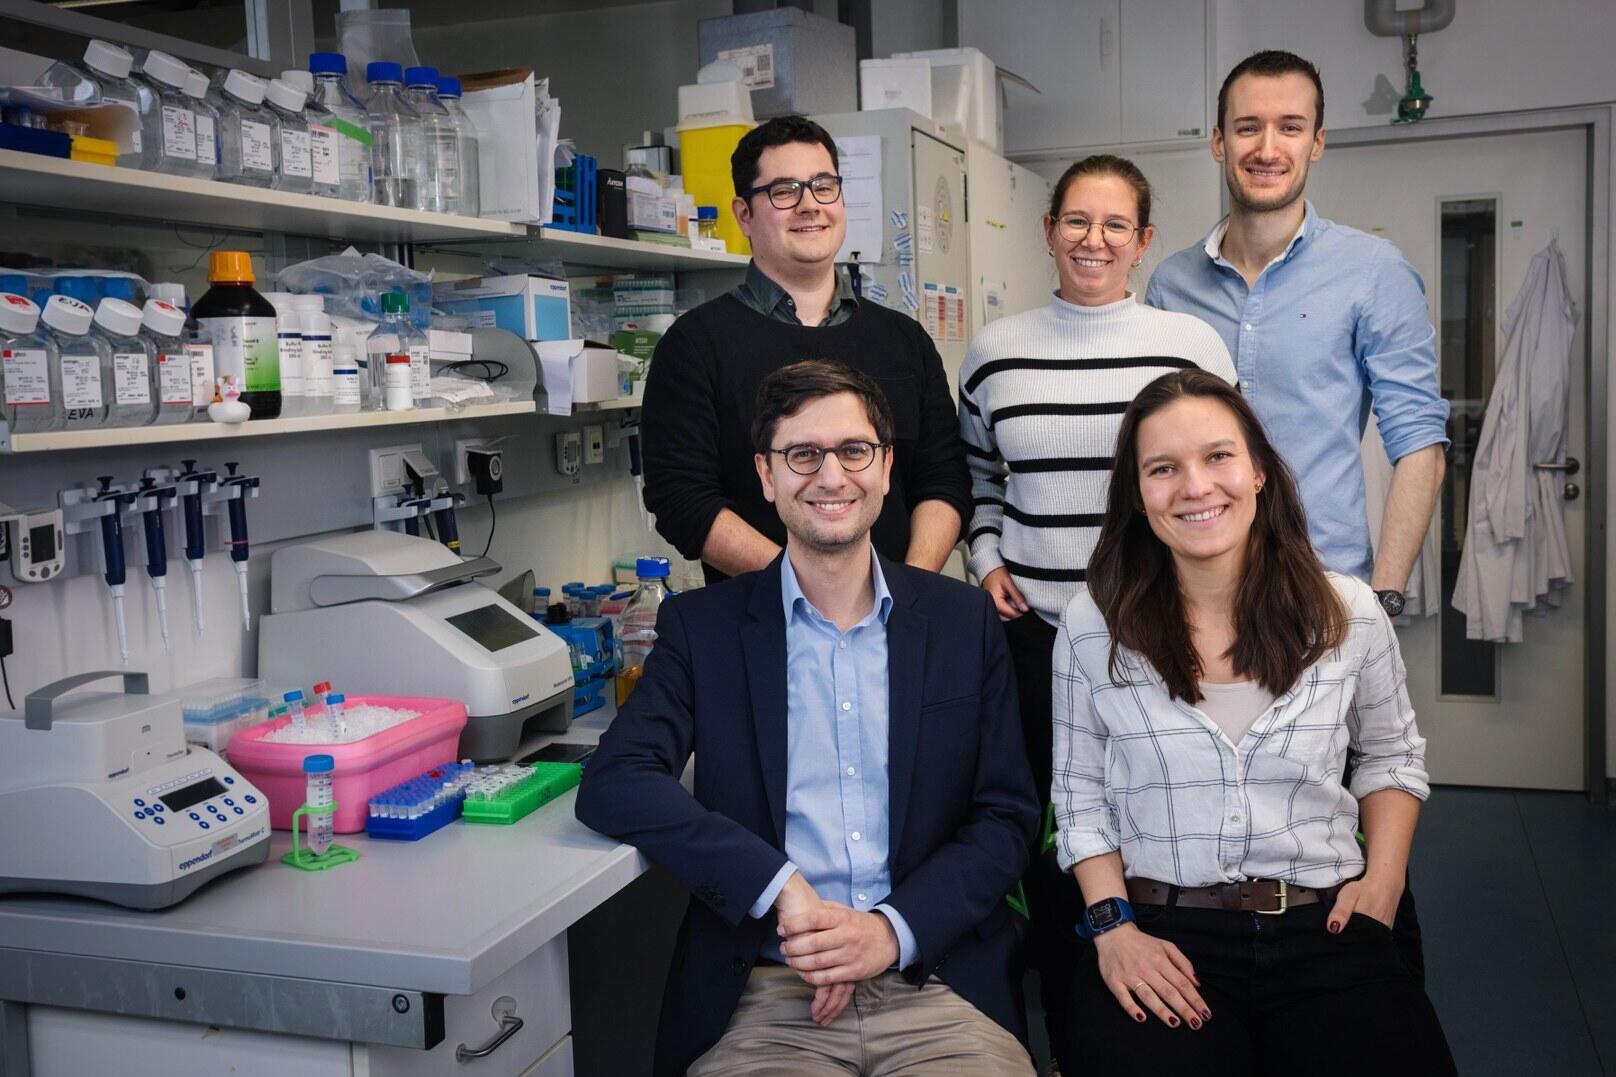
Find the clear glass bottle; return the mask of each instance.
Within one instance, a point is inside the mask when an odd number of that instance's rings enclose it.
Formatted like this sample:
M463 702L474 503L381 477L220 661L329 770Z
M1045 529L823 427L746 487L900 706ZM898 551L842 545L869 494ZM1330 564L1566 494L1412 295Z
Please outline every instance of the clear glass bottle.
M45 306L41 320L55 343L59 357L60 381L62 386L63 428L75 430L96 428L105 424L109 409L102 374L103 368L110 365L110 356L103 342L90 334L94 313L88 305L69 296L57 294L51 297Z
M305 96L301 90L281 79L270 79L266 91L266 106L278 120L279 133L275 143L275 188L295 193L312 193L312 163L310 129L304 114Z
M222 84L219 139L219 178L230 182L269 188L275 181L275 156L278 137L278 121L273 113L262 106L267 87L262 79L238 69L231 69Z
M293 306L297 312L302 339L303 381L303 414L330 414L334 407L334 388L333 384L334 354L330 318L325 312L323 295L293 295Z
M187 316L181 308L161 298L148 298L142 311L141 335L147 342L152 359L151 376L151 391L156 404L155 425L169 425L191 421L193 414L193 392L190 363L191 357L186 347Z
M107 425L118 427L149 425L156 417L156 404L152 391L152 355L148 342L140 334L143 316L140 309L121 299L108 297L101 300L96 308L92 332L105 344L107 364L103 368L103 391L110 386Z
M367 80L372 94L367 106L367 120L372 139L373 202L382 205L411 209L423 208L421 193L424 160L426 154L420 117L402 96L402 70L400 64L382 61L367 64Z
M480 216L480 145L477 127L461 105L462 87L459 78L443 77L439 79L439 99L452 117L457 137L459 171L457 188L449 211L472 217Z
M460 182L458 138L452 115L437 97L437 69L418 65L405 71L404 99L419 115L421 122L424 165L420 201L420 208L437 212L457 212Z
M166 174L191 176L197 172L197 144L196 115L191 99L184 91L192 69L166 52L151 50L140 67L143 80L154 97L152 143L147 157L149 169Z
M219 165L218 134L220 114L211 94L208 79L200 72L192 70L187 77L184 92L191 105L195 119L196 145L196 161L193 176L204 179L218 179Z
M669 559L659 557L637 558L636 567L638 586L625 606L620 619L621 658L616 679L617 704L620 708L633 693L657 637L656 626L659 609L666 596L666 582L670 572Z
M318 125L330 132L328 139L322 135L323 142L316 145L316 192L350 201L368 203L373 199L371 175L372 138L365 106L346 87L346 58L340 53L312 53L308 59L314 87L310 96L311 106L316 104L323 111ZM322 186L322 178L329 179L329 163L321 167L320 144L329 144L334 152L337 181L335 187Z
M31 433L59 429L63 423L61 373L56 345L50 334L39 329L40 311L37 305L21 294L3 293L0 297L0 411L11 433Z
M402 376L408 380L411 407L425 407L431 403L427 338L409 321L409 298L403 292L390 292L381 296L383 319L366 341L367 360L372 379L370 408L374 410L404 410L394 405L403 397L388 394L389 386ZM401 375L395 358L403 356L408 368Z

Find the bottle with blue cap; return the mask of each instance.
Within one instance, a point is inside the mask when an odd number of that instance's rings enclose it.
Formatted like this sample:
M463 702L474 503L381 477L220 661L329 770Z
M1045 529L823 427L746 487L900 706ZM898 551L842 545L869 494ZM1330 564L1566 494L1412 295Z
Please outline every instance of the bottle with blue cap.
M372 142L365 106L346 87L347 59L342 53L316 52L309 56L309 71L312 76L311 109L319 108L319 120L311 124L315 162L314 193L366 204L372 200L371 164ZM336 180L332 182L332 156Z
M460 78L440 77L438 81L438 97L453 119L457 140L459 168L457 197L452 198L452 207L449 211L472 217L480 216L480 146L478 129L461 104L463 92Z
M333 803L333 783L334 757L328 754L315 754L304 757L303 768L306 779L305 805L310 808L329 808ZM330 811L311 811L304 815L308 828L305 836L309 850L314 856L323 856L332 844L334 832L334 816Z
M437 96L438 71L431 67L415 65L404 72L404 99L420 118L424 163L420 196L421 208L437 212L458 212L460 177L458 140L453 117Z
M656 624L661 604L667 596L666 582L670 574L669 559L662 557L641 557L636 560L637 587L625 606L619 621L621 656L616 681L617 706L623 706L634 690L657 637Z
M367 107L368 127L372 140L372 170L373 200L376 204L407 209L424 209L421 191L426 154L420 116L402 96L403 69L400 64L384 61L368 63L366 72L371 94Z

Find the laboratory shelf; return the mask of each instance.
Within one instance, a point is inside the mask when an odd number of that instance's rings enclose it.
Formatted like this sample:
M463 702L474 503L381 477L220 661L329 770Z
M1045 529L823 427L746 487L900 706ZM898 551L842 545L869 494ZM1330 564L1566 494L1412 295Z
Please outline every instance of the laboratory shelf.
M528 236L528 226L501 221L353 203L335 199L94 164L0 149L0 203L22 204L258 232L275 232L356 241L415 243L475 239L513 239Z
M685 272L707 270L744 269L749 263L749 256L587 234L540 226L531 228L524 238L497 237L493 243L479 237L468 237L458 244L432 243L433 249L451 255L494 254L531 260L556 259L571 267L588 269L653 272Z
M239 424L197 422L167 426L121 427L76 431L10 434L0 422L0 451L15 453L87 449L253 437L270 435L468 420L535 413L536 405L530 400L475 404L456 409L441 407L398 412L372 411L251 421Z

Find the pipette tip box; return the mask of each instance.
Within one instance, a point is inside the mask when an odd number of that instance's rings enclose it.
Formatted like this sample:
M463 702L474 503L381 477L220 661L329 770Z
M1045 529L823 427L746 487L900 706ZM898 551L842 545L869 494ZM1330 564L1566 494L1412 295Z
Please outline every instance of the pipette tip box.
M462 817L468 822L511 825L580 783L582 770L578 764L539 762L530 766L531 774L501 790L492 797L468 795L462 805Z

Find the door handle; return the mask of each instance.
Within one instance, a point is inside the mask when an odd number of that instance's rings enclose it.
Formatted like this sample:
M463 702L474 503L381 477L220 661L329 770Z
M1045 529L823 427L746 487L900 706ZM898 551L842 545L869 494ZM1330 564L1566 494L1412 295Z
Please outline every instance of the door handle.
M464 1042L457 1046L455 1054L457 1062L463 1063L489 1056L520 1030L524 1024L523 1019L516 1015L516 1001L508 996L502 996L493 1003L492 1012L499 1025L498 1030L490 1040L481 1047L470 1049Z
M1569 477L1577 474L1581 467L1580 462L1574 456L1567 456L1563 463L1534 463L1534 469L1544 471L1562 471Z

